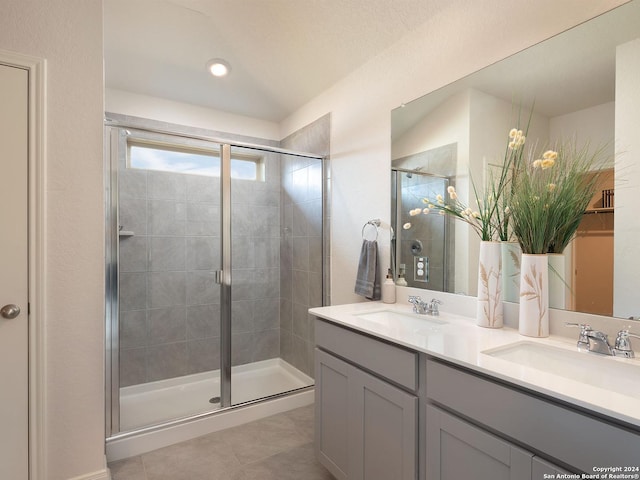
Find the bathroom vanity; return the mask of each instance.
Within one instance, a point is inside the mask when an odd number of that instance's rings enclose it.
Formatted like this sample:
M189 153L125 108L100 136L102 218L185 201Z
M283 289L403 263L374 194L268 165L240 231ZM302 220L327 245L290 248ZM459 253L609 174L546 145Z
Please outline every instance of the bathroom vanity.
M558 474L588 474L584 478L639 478L640 470L640 360L608 358L576 350L575 343L563 338L529 339L510 329L491 330L477 327L473 319L445 313L437 317L412 314L408 306L369 303L310 309L315 318L316 340L316 457L339 479L385 480L390 479L515 479L570 478ZM630 476L604 477L604 473L623 474ZM620 378L628 378L626 387Z

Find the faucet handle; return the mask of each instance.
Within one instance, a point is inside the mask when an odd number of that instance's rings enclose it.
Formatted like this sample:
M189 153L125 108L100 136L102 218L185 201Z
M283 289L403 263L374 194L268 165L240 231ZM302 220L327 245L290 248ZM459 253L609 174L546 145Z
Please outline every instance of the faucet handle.
M628 329L624 329L618 332L615 343L614 352L615 356L620 356L628 358L634 358L634 352L631 347L630 337L640 338L640 336L630 333Z
M439 310L438 305L441 305L443 302L437 299L433 298L430 303L429 306L429 310L432 316L433 315L439 315Z
M579 323L565 322L565 326L570 327L575 327L580 328L580 331L578 341L578 347L584 347L589 348L589 342L588 337L589 333L593 331L592 327L590 325L586 324Z
M413 312L416 313L420 313L419 308L419 307L422 303L421 297L420 296L410 295L408 298L408 302L413 305Z

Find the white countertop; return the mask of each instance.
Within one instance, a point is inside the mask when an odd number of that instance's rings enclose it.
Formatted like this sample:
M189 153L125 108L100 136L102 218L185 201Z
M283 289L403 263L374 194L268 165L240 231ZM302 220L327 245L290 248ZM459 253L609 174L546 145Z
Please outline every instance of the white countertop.
M522 336L512 328L490 329L479 327L475 324L475 319L442 311L439 317L416 315L416 321L425 320L425 329L405 328L397 322L374 322L357 316L365 313L386 310L412 315L412 307L407 304L385 304L378 301L334 306L313 308L308 311L316 316L409 348L526 388L625 422L640 428L640 398L636 393L622 394L556 374L546 372L533 365L524 365L488 355L482 352L518 342L538 343L570 351L577 352L576 341L554 336L541 339ZM586 357L586 368L597 368L599 362L619 362L638 368L638 376L635 381L640 383L640 358L628 359L604 356L586 352L578 352ZM426 322L434 318L448 323L431 328Z

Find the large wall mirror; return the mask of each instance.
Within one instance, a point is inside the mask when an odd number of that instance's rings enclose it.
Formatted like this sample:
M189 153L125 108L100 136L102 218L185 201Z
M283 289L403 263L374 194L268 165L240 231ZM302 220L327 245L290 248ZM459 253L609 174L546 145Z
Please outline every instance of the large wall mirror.
M437 215L408 216L411 209L423 206L420 199L445 193L451 184L468 205L472 192L470 178L481 178L488 165L502 163L509 131L519 118L531 119L527 141L527 147L553 145L556 141L570 138L595 148L606 144L608 163L602 167L605 174L574 239L554 269L561 280L551 299L552 307L636 319L640 316L640 296L636 290L640 283L640 81L640 0L634 0L574 28L393 110L392 114L392 223L397 234L392 246L392 263L403 272L409 286L476 296L479 239L465 223ZM507 301L517 301L517 297L505 286L504 296ZM402 229L410 221L412 228Z

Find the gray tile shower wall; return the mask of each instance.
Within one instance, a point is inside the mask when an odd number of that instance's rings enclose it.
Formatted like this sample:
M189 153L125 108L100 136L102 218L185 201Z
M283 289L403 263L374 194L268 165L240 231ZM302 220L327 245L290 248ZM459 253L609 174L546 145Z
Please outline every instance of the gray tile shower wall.
M219 226L220 222L219 191L216 178L165 172L129 169L121 162L119 173L119 212L121 229L135 232L133 237L120 237L120 385L125 386L170 378L219 368L219 290L213 281L213 270L219 268Z
M281 245L280 283L281 287L280 314L280 341L282 358L309 376L314 377L314 338L313 323L307 313L308 308L322 305L323 270L327 271L323 258L323 197L323 176L322 162L318 160L283 156L282 163L282 215L283 235ZM282 148L329 156L330 115L326 115L281 141ZM329 212L325 205L324 211Z
M136 235L120 239L120 385L125 386L218 369L220 350L220 306L219 287L214 282L214 271L220 267L220 196L218 178L165 172L135 170L120 166L120 225ZM265 154L265 181L232 180L232 246L233 250L232 363L237 365L278 357L280 353L279 315L280 283L280 154Z

